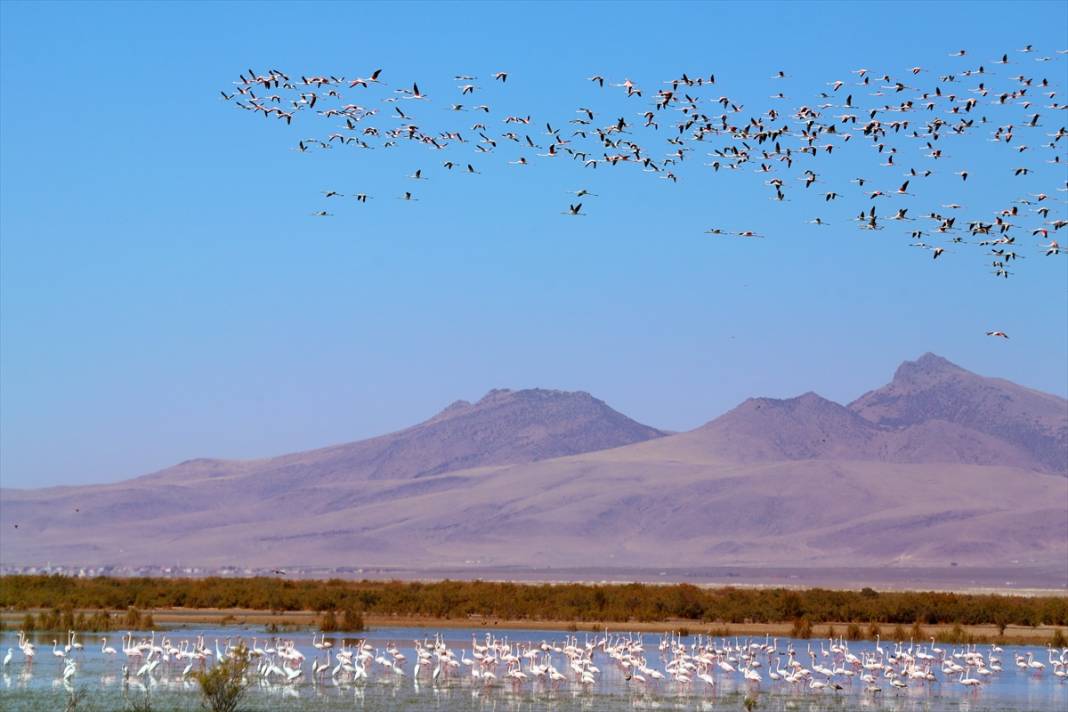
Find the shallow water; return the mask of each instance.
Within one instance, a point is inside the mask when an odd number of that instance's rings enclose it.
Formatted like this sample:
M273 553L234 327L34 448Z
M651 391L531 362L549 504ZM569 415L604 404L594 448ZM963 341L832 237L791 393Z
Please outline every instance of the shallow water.
M347 675L312 677L312 660L325 661L328 654L313 647L311 633L267 634L261 627L186 629L156 634L157 643L166 636L176 647L203 634L208 650L239 640L261 646L275 638L292 641L304 655L303 675L291 684L254 680L243 708L251 710L515 710L579 710L592 712L623 709L666 710L671 709L738 710L747 697L755 700L756 709L795 712L860 709L905 711L1068 710L1068 682L1055 676L1047 648L1035 646L1002 646L1002 671L985 677L980 689L969 689L934 665L939 682L908 681L908 689L897 690L879 676L880 693L867 692L859 676L836 675L841 691L821 690L770 679L768 673L787 663L786 649L792 645L802 666L813 668L808 648L815 652L815 663L830 666L835 654L821 655L829 642L778 639L774 651L759 653L761 683L746 682L740 674L713 669L714 687L695 677L689 684L666 679L645 684L626 679L619 664L598 648L592 663L601 670L594 684L579 684L562 653L552 654L552 662L569 679L554 684L544 681L513 682L504 678L505 666L496 667L497 680L489 684L473 679L467 665L433 679L431 664L414 677L416 655L414 641L432 639L434 631L410 628L380 628L360 636L329 636L333 652L364 638L381 653L393 641L405 657L403 676L372 664L367 681L353 682ZM116 656L102 654L99 636L79 635L85 649L73 652L77 672L64 684L64 661L52 654L52 634L36 636L37 654L30 663L19 650L15 633L0 634L0 655L14 647L13 659L0 674L0 709L15 711L64 709L72 693L82 695L78 710L116 710L147 695L155 710L198 710L200 701L197 684L180 676L187 661L165 660L151 675L135 676L141 662L123 655L121 636L109 635L109 645L120 651ZM494 637L514 644L547 642L562 646L570 634L581 647L596 634L546 631L497 630ZM472 654L472 635L484 645L486 630L449 629L441 634L458 659ZM660 654L661 634L640 635L648 667L663 672L670 653ZM1030 653L1047 666L1041 674L1017 668L1014 656ZM848 651L862 659L876 648L875 642L848 642ZM715 648L746 644L748 639L716 639ZM940 644L949 659L963 650L963 646ZM989 662L991 645L977 646ZM880 645L888 653L896 646L885 642ZM124 678L124 663L132 672ZM973 667L968 676L979 678ZM683 639L688 646L697 638ZM765 643L756 637L748 642Z

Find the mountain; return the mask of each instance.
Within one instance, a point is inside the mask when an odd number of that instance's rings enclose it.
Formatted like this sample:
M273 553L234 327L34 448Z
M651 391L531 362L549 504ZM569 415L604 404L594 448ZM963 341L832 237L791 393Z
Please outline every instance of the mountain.
M846 407L810 393L791 399L752 398L688 435L705 449L741 462L822 459L1010 466L1068 476L1068 402L1061 398L1021 387L1004 380L980 377L930 353L901 365L890 384L862 396Z
M739 462L817 459L869 459L880 433L878 427L845 407L811 392L789 399L751 398L726 414L693 431L693 437L704 441L709 449Z
M476 403L458 400L428 420L407 429L371 439L257 461L193 460L148 476L157 481L180 482L193 479L231 477L254 473L260 487L273 482L281 489L295 483L417 478L480 466L524 463L622 446L665 435L660 431L632 420L587 393L540 389L515 390L493 389Z
M753 398L695 430L669 435L632 421L586 393L493 390L477 403L457 402L423 424L379 438L275 458L235 462L197 459L146 477L103 486L0 491L0 560L7 564L195 564L299 567L376 566L429 570L456 568L503 571L508 567L659 568L725 565L748 567L889 567L901 570L994 567L1002 580L1021 567L1036 567L1068 586L1068 479L1052 448L1068 423L1068 404L1062 399L968 372L936 356L926 355L900 367L892 382L845 407L812 393L789 399Z
M850 409L871 422L890 428L903 429L934 421L949 423L996 438L1028 454L1033 460L1033 466L1046 471L1068 474L1068 402L1059 397L1029 389L1001 379L983 377L965 370L936 355L927 353L915 361L906 362L899 367L890 384L865 394L849 405Z

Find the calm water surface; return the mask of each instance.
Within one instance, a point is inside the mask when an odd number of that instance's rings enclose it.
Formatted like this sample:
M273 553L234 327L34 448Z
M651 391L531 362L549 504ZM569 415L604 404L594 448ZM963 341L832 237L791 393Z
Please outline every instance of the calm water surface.
M268 682L256 674L244 710L517 710L734 710L743 709L747 697L755 701L756 709L795 712L814 710L899 710L903 711L1068 710L1068 681L1055 675L1048 648L1038 646L1003 646L1003 652L992 653L990 644L974 647L990 666L992 655L1001 659L1002 671L982 677L973 666L966 675L984 682L974 690L959 683L960 674L944 673L939 658L965 665L962 645L936 644L945 654L932 652L930 643L915 645L910 652L936 656L930 665L939 682L906 680L908 687L898 690L880 673L876 677L880 692L869 691L860 676L870 671L846 663L846 652L863 662L884 660L897 646L883 641L881 657L873 642L851 642L843 652L831 653L829 641L777 639L772 650L751 649L759 682L745 680L740 672L727 672L712 666L713 687L693 673L691 683L673 680L665 668L674 656L670 649L661 650L661 634L626 635L642 645L646 667L666 676L661 680L627 680L623 665L598 647L594 653L595 682L582 684L563 652L542 653L538 665L548 661L568 679L555 682L535 678L525 657L521 667L531 678L519 683L506 678L506 664L495 665L496 680L474 680L470 666L462 664L433 678L436 658L416 675L416 640L433 643L434 632L425 629L381 628L359 636L333 635L331 650L314 648L310 632L269 635L261 627L184 629L156 634L155 641L180 647L202 635L207 650L225 649L228 640L264 648L277 646L276 640L291 640L305 656L298 679L283 684L276 673ZM33 637L38 652L30 663L20 651L16 633L0 634L0 658L13 648L12 660L0 674L0 710L63 710L73 691L82 696L78 710L119 710L147 696L155 710L198 710L200 701L197 684L181 676L189 661L165 659L150 674L136 675L144 661L126 657L120 635L108 635L108 645L119 651L117 655L103 654L99 636L84 633L77 638L85 647L70 654L76 662L75 672L64 682L65 660L53 655L52 633ZM367 680L354 681L349 673L312 675L312 661L336 663L336 651L354 647L357 640L366 640L375 655L396 660L387 650L392 642L404 657L401 676L378 663L369 663ZM545 643L562 649L569 639L581 649L604 634L512 630L492 632L496 640L512 644L514 653ZM794 684L772 680L769 673L787 668L791 645L803 667L856 668L854 677L839 673L829 679L843 689L811 689L807 681ZM486 644L486 630L449 629L441 632L445 645L454 651L456 660L472 659L472 637L480 645ZM739 669L738 649L767 642L762 638L714 638L712 644ZM1017 654L1045 663L1042 672L1016 666ZM828 682L828 676L814 671L812 679ZM696 636L682 639L687 648L698 640ZM152 634L134 633L137 640Z

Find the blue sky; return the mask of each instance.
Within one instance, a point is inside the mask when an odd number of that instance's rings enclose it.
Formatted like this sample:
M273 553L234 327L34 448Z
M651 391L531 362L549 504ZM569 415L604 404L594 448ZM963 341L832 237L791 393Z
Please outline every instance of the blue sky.
M459 96L453 75L475 73L498 134L502 114L533 114L532 136L544 139L542 124L564 125L579 105L636 120L649 105L586 81L597 72L618 83L628 76L650 93L681 72L717 75L716 90L756 107L778 90L801 98L860 67L903 76L915 64L941 71L960 66L946 54L962 47L983 64L1030 43L1040 55L1068 48L1068 4L1017 3L1008 22L1004 4L360 4L64 4L4 2L0 7L0 463L4 487L118 480L198 456L257 457L370 436L412 424L459 398L475 400L491 387L585 389L637 420L668 429L694 428L752 395L789 396L810 390L843 402L885 382L899 363L931 350L973 370L1063 395L1068 392L1067 259L1042 258L1030 239L1012 280L995 280L979 247L960 248L935 262L895 232L867 233L842 217L867 204L847 182L854 169L875 175L868 152L842 161L826 180L853 198L831 209L803 200L773 204L759 175L709 175L700 155L689 158L678 185L631 170L586 170L561 158L518 169L505 161L535 153L503 146L490 158L451 148L449 158L477 164L482 176L447 174L441 156L421 147L301 153L291 150L299 138L330 133L325 122L287 126L236 110L218 97L243 71L364 75L381 66L389 87L353 97L388 112L380 98L415 79L433 101L411 108L429 126L466 128L477 119L445 111ZM965 190L948 174L934 177L961 202L1003 207L1012 155L990 151L985 132L958 148L975 175ZM1013 54L1023 71L1065 87L1065 54L1043 66ZM430 173L415 204L396 201L416 167ZM766 240L731 240L702 234L710 226L767 233ZM595 192L578 220L559 215L581 186ZM374 194L368 205L325 202L319 190ZM1042 172L1048 189L1064 178L1063 164ZM1063 112L1048 112L1047 131L1064 124ZM1010 332L1009 342L985 337L990 328ZM823 229L804 223L818 214L833 223ZM499 69L511 73L505 86L489 79ZM792 76L780 85L769 78L781 68ZM336 214L326 220L308 214L323 207ZM900 171L878 184L896 188Z

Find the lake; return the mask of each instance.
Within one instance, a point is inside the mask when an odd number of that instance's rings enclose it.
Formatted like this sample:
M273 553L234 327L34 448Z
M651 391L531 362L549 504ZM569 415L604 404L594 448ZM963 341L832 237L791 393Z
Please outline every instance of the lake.
M243 710L570 710L669 709L738 710L749 700L757 709L796 712L831 709L840 710L1057 710L1068 709L1068 680L1054 674L1068 651L1051 651L1043 646L971 646L918 642L912 644L752 638L671 637L658 634L644 634L502 630L468 629L378 628L363 634L313 635L308 631L274 634L253 626L136 633L128 644L121 633L106 636L116 654L104 654L99 634L78 634L82 647L59 657L53 653L53 634L30 635L37 649L31 663L20 649L17 632L0 634L0 656L14 649L0 676L0 708L7 711L64 710L72 693L80 695L79 710L117 710L146 696L155 710L195 710L201 702L197 682L181 675L186 667L200 668L192 655L197 646L208 664L238 640L264 653L254 657L250 688ZM953 665L980 684L966 687ZM338 652L346 659L351 652L349 671L338 667ZM419 658L417 640L428 662L414 674ZM1042 663L1045 668L1020 667L1016 661ZM316 676L312 669L329 661L329 668ZM64 681L67 656L76 661ZM522 672L526 679L508 677L509 670ZM920 679L928 669L937 681ZM153 669L138 676L140 667L154 665ZM493 672L476 678L473 670Z

